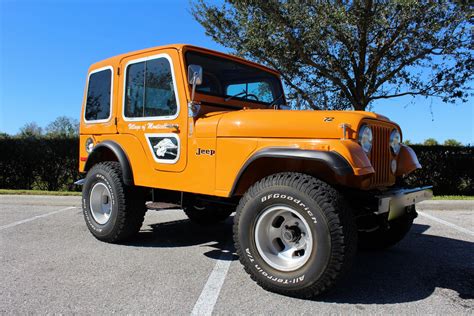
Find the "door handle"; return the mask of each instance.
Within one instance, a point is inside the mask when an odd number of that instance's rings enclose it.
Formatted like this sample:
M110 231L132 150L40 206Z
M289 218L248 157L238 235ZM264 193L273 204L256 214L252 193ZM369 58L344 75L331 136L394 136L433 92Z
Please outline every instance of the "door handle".
M170 129L174 130L173 131L173 132L177 132L175 133L179 132L179 125L177 124L165 124L165 128Z

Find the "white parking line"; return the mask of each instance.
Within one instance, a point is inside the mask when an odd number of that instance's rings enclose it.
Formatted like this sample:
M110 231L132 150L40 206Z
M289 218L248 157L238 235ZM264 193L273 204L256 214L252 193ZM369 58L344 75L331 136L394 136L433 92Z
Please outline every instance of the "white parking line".
M233 258L233 253L230 251L224 251L221 255L217 261L215 266L208 279L190 315L200 316L204 316L211 315L218 298L221 289ZM229 244L229 247L225 247L225 249L232 249Z
M461 232L474 236L474 232L472 231L456 225L452 223L446 221L433 216L426 213L425 212L417 211L418 214L434 221L445 225L455 229Z
M6 225L0 226L0 231L5 229L9 228L22 224L29 222L52 215L65 211L72 209L74 209L77 207L69 207L62 209L48 213L39 215L26 219L11 223Z

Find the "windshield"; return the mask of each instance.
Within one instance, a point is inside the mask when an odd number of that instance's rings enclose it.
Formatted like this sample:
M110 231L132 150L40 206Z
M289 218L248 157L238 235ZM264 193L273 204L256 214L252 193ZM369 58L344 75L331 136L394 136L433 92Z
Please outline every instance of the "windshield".
M273 103L284 104L284 98L280 79L274 74L228 59L191 51L186 53L186 61L187 65L194 64L202 66L203 70L203 81L201 85L196 86L196 92L216 96L223 97L225 101L232 99L261 103L269 105Z

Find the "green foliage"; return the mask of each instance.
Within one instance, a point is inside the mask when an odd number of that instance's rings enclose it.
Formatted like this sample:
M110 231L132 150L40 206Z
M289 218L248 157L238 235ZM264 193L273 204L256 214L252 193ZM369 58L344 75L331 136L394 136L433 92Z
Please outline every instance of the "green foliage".
M453 146L429 145L430 146L420 145L414 145L410 147L415 151L422 166L422 169L417 170L408 176L404 182L410 186L419 186L434 185L434 195L461 195L474 196L474 147L468 146L461 146L457 147Z
M429 138L424 141L423 145L428 146L434 146L439 145L438 141L436 139L432 138Z
M474 200L474 196L455 195L442 195L440 196L435 196L434 195L433 200Z
M394 0L390 1L322 1L272 0L227 0L221 5L211 4L204 0L195 0L191 11L198 22L205 28L206 34L221 45L231 48L235 54L263 63L280 71L289 91L289 97L299 108L330 109L352 108L363 111L372 101L407 95L415 96L438 97L444 102L467 101L469 94L469 84L473 77L473 55L469 16L471 11L468 2L443 0L435 1Z
M448 139L444 141L444 145L447 146L462 146L461 142L458 141L454 139Z
M80 196L82 192L74 191L55 191L33 190L20 190L4 189L0 189L0 195L38 195L59 196Z
M38 137L4 137L0 138L0 184L0 188L5 189L32 189L53 191L64 190L75 190L79 189L72 183L79 178L78 166L79 146L79 142L78 138L64 138L60 137L56 138L40 136Z

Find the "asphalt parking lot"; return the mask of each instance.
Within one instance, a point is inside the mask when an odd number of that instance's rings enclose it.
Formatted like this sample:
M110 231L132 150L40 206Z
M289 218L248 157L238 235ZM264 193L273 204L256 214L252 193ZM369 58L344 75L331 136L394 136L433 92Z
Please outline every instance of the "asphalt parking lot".
M79 197L13 196L0 196L0 314L63 313L98 314L107 313L210 314L340 314L390 313L396 314L474 314L474 211L471 207L446 211L436 207L431 210L425 206L408 236L396 247L384 252L360 252L357 256L352 272L336 290L322 297L311 300L294 299L264 291L249 278L234 255L231 239L232 217L220 226L202 227L189 222L181 210L149 211L139 235L127 244L115 245L99 242L89 233L83 221Z

